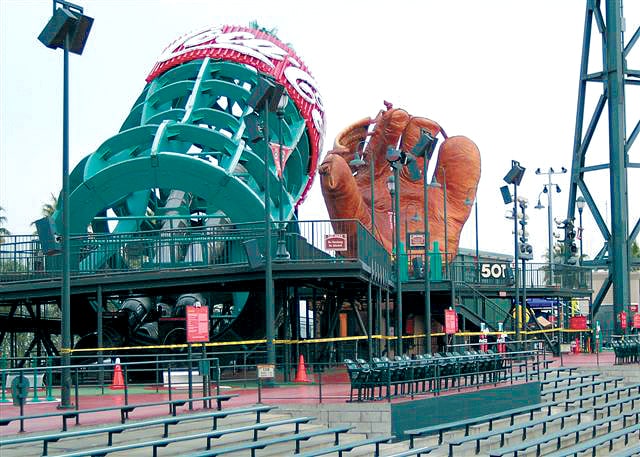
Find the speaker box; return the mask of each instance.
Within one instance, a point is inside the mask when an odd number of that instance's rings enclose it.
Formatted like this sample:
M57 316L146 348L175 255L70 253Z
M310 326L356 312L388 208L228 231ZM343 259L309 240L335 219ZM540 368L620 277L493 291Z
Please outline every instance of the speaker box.
M55 12L45 27L40 34L38 38L45 46L54 49L63 47L65 38L75 25L77 20L76 16L72 12L65 8L57 8Z
M513 202L509 187L507 186L503 186L499 188L505 205Z
M53 255L61 253L62 249L61 243L57 241L55 231L55 225L51 217L46 217L35 221L37 233L40 241L41 247L45 255Z
M251 239L244 242L243 243L244 248L246 253L250 268L252 269L256 269L264 265L265 262L258 245L258 241L255 239Z
M38 38L45 46L53 49L64 48L65 42L65 38L69 36L69 52L77 54L82 54L86 42L93 23L93 18L84 15L78 12L73 12L66 8L58 8L40 34Z

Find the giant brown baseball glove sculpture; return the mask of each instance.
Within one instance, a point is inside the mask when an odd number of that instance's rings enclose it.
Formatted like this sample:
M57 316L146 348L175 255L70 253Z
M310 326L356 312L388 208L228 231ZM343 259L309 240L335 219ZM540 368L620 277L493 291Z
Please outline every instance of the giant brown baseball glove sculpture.
M438 241L440 250L444 251L445 225L444 196L446 183L448 252L446 258L450 261L454 259L457 252L461 230L470 213L480 176L480 155L477 146L469 139L463 136L448 137L442 128L434 121L420 117L413 117L403 109L394 109L386 102L387 110L381 110L375 119L365 118L344 129L337 137L333 148L327 155L319 169L323 194L331 219L356 219L371 230L371 206L370 167L374 167L374 234L390 253L393 245L392 200L387 188L387 180L392 171L386 157L388 146L402 150L413 161L412 151L420 137L422 128L428 130L433 137L441 133L444 140L439 148L435 174L437 182L442 186L429 188L428 209L431 243ZM423 232L423 221L411 220L416 213L424 217L423 183L422 174L424 158L416 158L411 167L403 166L400 175L400 200L401 222L400 232L403 239L406 232ZM365 166L356 169L349 164L357 154L365 159Z

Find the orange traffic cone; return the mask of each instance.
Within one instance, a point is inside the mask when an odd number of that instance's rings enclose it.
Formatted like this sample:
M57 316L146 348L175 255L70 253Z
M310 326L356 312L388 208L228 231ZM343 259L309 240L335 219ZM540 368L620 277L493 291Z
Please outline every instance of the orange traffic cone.
M110 387L111 390L120 390L125 388L124 384L124 380L119 358L116 358L115 366L113 376L112 383Z
M295 377L294 382L310 382L312 381L308 378L304 361L304 358L302 354L300 354L299 359L299 363L297 368L297 372Z

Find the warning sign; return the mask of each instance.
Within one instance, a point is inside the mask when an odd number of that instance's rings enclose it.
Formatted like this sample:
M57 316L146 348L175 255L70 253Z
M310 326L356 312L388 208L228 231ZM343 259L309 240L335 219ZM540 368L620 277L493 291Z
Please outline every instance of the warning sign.
M324 244L325 250L340 251L347 251L347 234L333 234L331 235L325 235Z
M209 340L209 325L208 306L187 306L186 311L187 343L208 342Z
M445 333L448 335L455 334L458 330L458 317L456 311L447 309L445 312Z

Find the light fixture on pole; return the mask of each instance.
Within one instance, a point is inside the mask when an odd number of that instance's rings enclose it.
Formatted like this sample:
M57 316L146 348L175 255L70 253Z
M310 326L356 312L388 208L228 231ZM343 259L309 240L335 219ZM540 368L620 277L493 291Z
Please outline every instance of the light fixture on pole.
M437 143L437 139L431 135L429 131L425 129L421 129L420 137L413 149L413 154L417 157L423 157L423 168L422 173L423 181L424 223L424 312L425 340L424 345L426 354L432 354L431 334L432 332L431 319L431 303L430 296L431 292L430 275L430 242L428 190L429 186L427 173L428 169L428 164L431 159Z
M61 395L60 408L71 408L71 382L70 359L71 340L70 317L70 231L69 179L69 52L80 55L83 51L94 19L83 14L83 7L62 0L53 0L53 15L37 39L46 46L53 49L63 48L63 133L62 162L62 189L61 193L62 215L62 246L63 258L62 263L61 312L61 362L62 366L61 377Z
M519 256L522 262L522 308L515 310L519 314L518 319L520 323L520 327L524 327L523 317L527 315L526 282L526 260L533 260L533 251L532 247L528 242L528 234L526 228L528 217L526 214L526 208L528 207L528 203L527 199L523 197L519 197L518 202L521 212L521 216L518 222L521 227L520 233L518 234L520 243L518 245Z
M520 309L519 294L519 255L518 232L518 209L517 186L521 183L525 170L518 161L512 160L510 170L503 179L508 184L513 184L513 199L509 194L509 190L507 186L500 188L505 205L513 201L514 238L514 265L515 293L515 324L516 340L521 340L520 329L519 314Z
M579 214L579 227L578 231L580 243L580 251L579 264L582 265L583 259L583 218L582 220L583 211L586 205L586 201L583 196L579 196L576 200L576 204Z
M369 159L369 174L370 186L370 203L371 233L375 236L375 188L374 184L375 176L375 164L372 152L368 152L367 155ZM366 164L364 158L366 147L366 141L361 141L358 145L353 159L348 163L353 167L357 169L365 166Z
M556 171L550 166L547 171L543 172L540 168L536 168L535 175L547 175L549 181L544 186L543 193L547 194L547 202L548 242L549 276L551 283L553 284L554 253L553 250L553 233L552 229L553 211L552 190L555 185L556 193L560 193L561 191L560 187L556 184L552 183L552 175L557 174L563 174L567 173L567 169L562 166L560 172ZM539 209L545 208L541 204L539 198L538 203L534 208Z
M473 204L474 208L475 230L475 260L476 278L476 282L479 283L480 272L479 269L479 223L478 219L477 196L477 186L474 192L475 197L473 202L469 197L469 192L468 192L464 202L465 206L470 206ZM477 301L477 295L476 298Z
M443 184L444 216L444 240L445 262L445 268L448 279L452 279L449 276L449 261L448 238L448 223L447 200L447 189L446 172L446 168L442 166Z
M401 266L401 235L400 226L401 222L400 205L400 170L402 167L402 151L389 146L387 150L386 158L392 168L393 174L389 176L387 183L390 194L394 204L394 231L395 235L394 239L396 287L395 315L396 319L395 331L396 335L396 347L398 356L403 353L403 344L402 340L403 328L402 289Z

